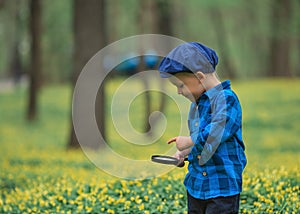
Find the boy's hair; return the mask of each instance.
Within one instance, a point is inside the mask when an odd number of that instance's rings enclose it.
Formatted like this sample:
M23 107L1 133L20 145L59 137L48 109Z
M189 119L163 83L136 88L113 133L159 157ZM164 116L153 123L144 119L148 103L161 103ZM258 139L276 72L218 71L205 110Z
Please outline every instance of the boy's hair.
M189 42L180 45L175 48L163 58L160 64L158 69L160 72L161 77L166 78L170 77L170 75L183 72L187 72L194 73L198 71L205 73L211 73L215 71L216 66L218 63L218 57L215 51L199 43L195 42Z

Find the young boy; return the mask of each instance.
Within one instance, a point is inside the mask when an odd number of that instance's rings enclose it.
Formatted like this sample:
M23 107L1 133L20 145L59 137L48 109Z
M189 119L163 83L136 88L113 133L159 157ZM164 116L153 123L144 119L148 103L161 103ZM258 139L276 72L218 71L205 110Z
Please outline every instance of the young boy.
M184 181L187 190L188 208L188 213L238 213L239 209L239 197L242 190L242 173L246 164L246 157L244 151L245 147L242 138L242 115L240 103L236 95L231 89L229 80L220 82L215 72L215 68L218 62L218 57L215 51L201 44L194 42L188 42L180 45L174 49L166 56L163 59L159 66L160 75L164 78L169 78L170 82L176 86L179 94L184 96L192 102L189 113L188 124L190 132L190 136L178 136L173 138L168 141L169 144L175 142L178 149L174 156L183 162L185 156L188 156L189 165L188 172Z

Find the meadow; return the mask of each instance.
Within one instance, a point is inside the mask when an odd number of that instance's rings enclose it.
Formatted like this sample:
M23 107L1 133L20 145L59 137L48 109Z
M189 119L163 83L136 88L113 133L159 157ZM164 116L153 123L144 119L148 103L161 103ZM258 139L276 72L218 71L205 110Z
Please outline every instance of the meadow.
M45 86L40 93L39 106L39 119L31 124L25 121L26 100L27 96L26 91L22 88L4 92L0 92L0 213L186 213L186 197L183 181L187 168L175 168L162 175L140 180L121 179L104 172L95 166L81 150L66 150L66 144L69 136L71 112L70 110L72 94L69 85ZM232 81L233 88L239 96L243 109L243 131L248 161L243 177L244 183L240 207L240 213L299 213L300 207L300 174L299 170L300 162L300 110L300 79L264 79L262 80ZM168 123L166 130L158 142L146 148L138 145L129 145L118 134L114 128L108 116L107 122L109 143L114 150L121 154L132 158L143 159L148 159L151 154L170 149L164 142L176 132L180 120L177 116L178 108L171 104L175 101L171 99L167 103L167 111L166 116ZM129 116L138 130L141 125L141 112L144 110L139 107L143 97L138 97L133 101ZM121 84L122 80L118 79L107 83L108 95L107 109L116 88ZM140 84L130 84L129 92L139 90ZM157 99L157 94L153 93L153 99ZM183 105L188 105L187 101L182 101Z

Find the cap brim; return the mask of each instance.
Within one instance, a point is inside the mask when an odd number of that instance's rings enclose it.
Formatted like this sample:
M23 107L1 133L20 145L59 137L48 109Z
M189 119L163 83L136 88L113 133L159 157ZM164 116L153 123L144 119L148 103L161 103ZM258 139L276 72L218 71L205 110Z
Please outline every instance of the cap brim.
M166 72L160 72L160 77L163 78L171 78L169 77L174 76L170 73Z

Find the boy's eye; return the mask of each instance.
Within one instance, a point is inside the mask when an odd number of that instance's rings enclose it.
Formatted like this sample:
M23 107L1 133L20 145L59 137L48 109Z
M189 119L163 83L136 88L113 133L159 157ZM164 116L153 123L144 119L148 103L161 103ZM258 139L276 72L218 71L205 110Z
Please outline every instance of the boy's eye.
M182 88L184 87L184 84L181 84L177 87Z

